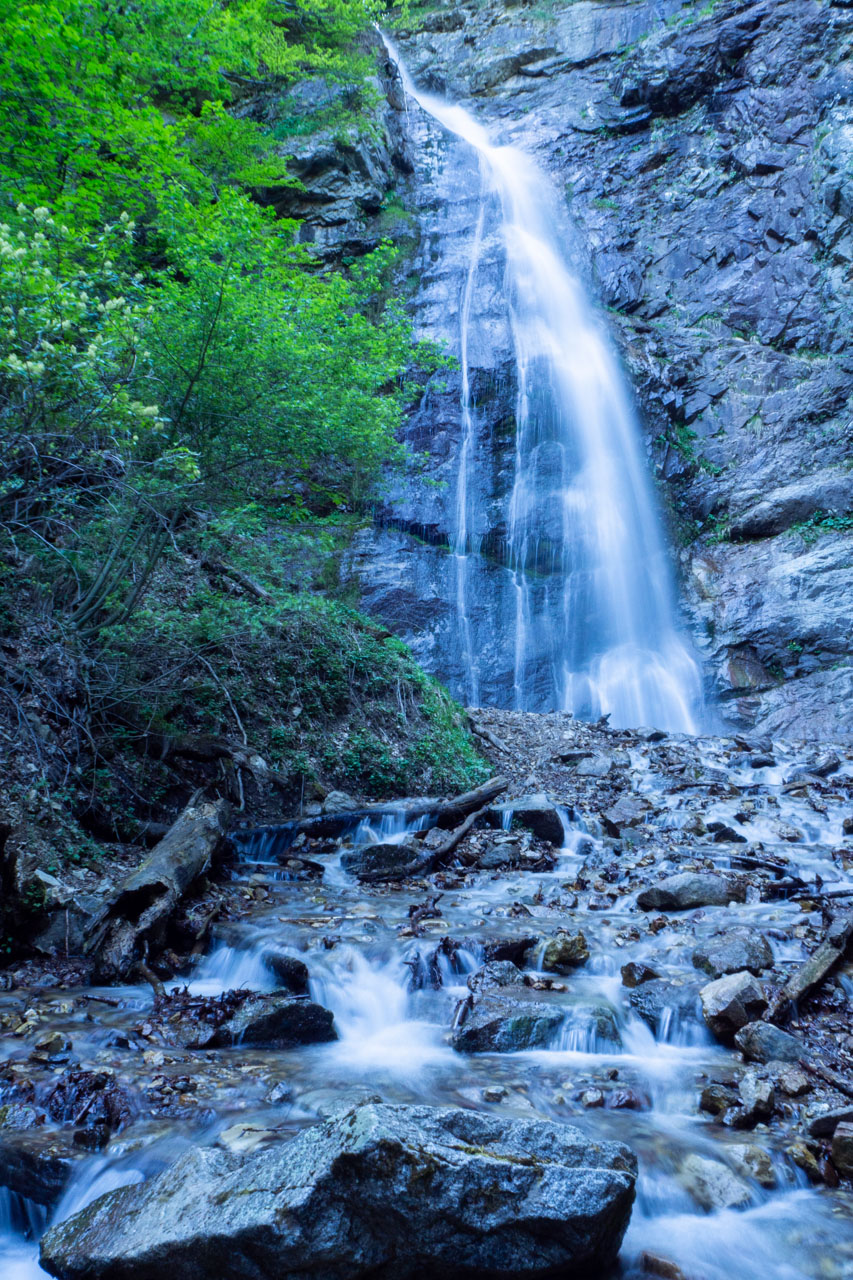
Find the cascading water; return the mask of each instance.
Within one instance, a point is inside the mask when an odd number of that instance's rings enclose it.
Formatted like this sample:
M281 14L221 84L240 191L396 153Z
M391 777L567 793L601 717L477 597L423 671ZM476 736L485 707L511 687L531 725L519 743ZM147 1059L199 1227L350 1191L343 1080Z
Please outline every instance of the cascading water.
M478 152L483 186L460 310L461 410L462 438L456 484L454 549L457 623L466 686L459 692L471 702L479 701L481 679L471 619L477 580L471 563L481 557L474 522L477 482L476 427L469 369L469 349L476 320L473 303L484 244L490 234L499 234L505 259L504 290L517 379L514 475L501 554L511 577L510 590L500 593L487 626L511 653L512 681L505 700L522 710L568 710L585 719L609 713L614 725L652 724L676 730L693 731L701 693L698 669L676 627L671 577L640 445L640 434L619 367L578 280L565 260L552 229L560 223L555 193L529 157L513 147L494 145L481 125L464 109L416 89L393 45L385 41L408 95L432 118Z

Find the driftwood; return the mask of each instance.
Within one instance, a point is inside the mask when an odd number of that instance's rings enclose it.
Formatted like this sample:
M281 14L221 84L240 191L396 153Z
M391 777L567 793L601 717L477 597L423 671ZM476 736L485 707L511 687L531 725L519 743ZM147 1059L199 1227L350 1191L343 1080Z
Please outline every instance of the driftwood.
M146 961L150 949L164 945L166 928L175 909L189 887L208 870L225 846L229 814L228 802L219 801L189 805L144 862L127 878L90 928L87 951L96 955L98 975L105 981L126 977L140 962Z
M361 822L397 816L409 824L424 819L423 830L434 827L450 830L456 827L472 812L480 813L508 788L507 780L499 777L488 781L478 788L449 800L433 798L403 799L392 804L382 803L365 806L355 810L346 810L319 815L279 825L232 832L232 839L245 856L262 852L267 857L276 857L288 851L300 834L308 839L341 837L355 830Z
M843 957L853 934L853 912L833 919L827 929L822 940L814 952L788 979L765 1015L765 1020L773 1022L786 1018L794 1005L813 991L824 981L836 965Z

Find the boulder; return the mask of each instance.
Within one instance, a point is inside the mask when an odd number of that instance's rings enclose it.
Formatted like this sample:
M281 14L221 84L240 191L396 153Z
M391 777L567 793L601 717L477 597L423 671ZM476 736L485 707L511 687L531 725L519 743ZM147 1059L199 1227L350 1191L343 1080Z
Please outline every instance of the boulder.
M853 1106L848 1105L843 1107L823 1112L812 1119L809 1124L808 1131L810 1136L816 1138L831 1138L840 1124L844 1123L853 1126Z
M513 963L509 961L492 961L487 963L468 977L467 984L470 990L475 993L497 990L509 987L525 989L524 975L520 969Z
M727 1151L738 1173L745 1177L754 1178L763 1188L772 1189L777 1185L777 1178L771 1157L765 1150L756 1144L742 1144L727 1146Z
M452 1031L451 1042L454 1049L464 1052L514 1052L525 1049L544 1047L553 1042L560 1032L566 1013L565 1007L536 998L538 994L520 986L509 996L488 994L475 996L469 1007L463 1006Z
M279 986L296 995L307 994L309 989L309 972L306 964L301 960L281 951L271 949L263 952L262 961L266 968L270 970L275 977Z
M564 974L570 973L574 969L586 963L589 958L589 948L583 932L579 931L574 934L560 932L546 944L542 962L543 970Z
M685 910L709 906L725 906L731 901L745 902L746 892L742 882L711 873L697 873L685 872L668 877L656 885L642 891L637 898L637 905L643 910Z
M678 983L656 978L643 982L629 991L627 999L632 1009L656 1034L665 1036L674 1026L686 1021L698 1022L698 1000L700 988L699 983L689 981Z
M291 1140L238 1158L214 1147L191 1150L151 1182L114 1191L47 1232L41 1243L41 1266L63 1280L145 1280L167 1274L185 1280L222 1280L226 1259L228 1277L273 1277L284 1280L352 1280L381 1275L384 1280L408 1280L425 1275L526 1279L554 1275L601 1274L614 1263L630 1216L637 1170L635 1156L621 1144L592 1142L572 1127L537 1121L505 1121L471 1111L368 1104L335 1115Z
M729 1044L739 1030L760 1017L767 1007L767 999L762 987L748 971L724 976L704 986L700 993L703 1014L706 1023L714 1035Z
M423 859L425 851L421 843L412 839L407 839L400 842L368 845L345 851L341 856L341 866L344 871L360 880L371 881L400 878L415 871Z
M639 826L645 821L651 808L650 802L643 797L624 794L618 799L616 803L602 814L602 821L607 832L611 836L618 837L623 829Z
M62 1135L41 1126L33 1131L0 1130L0 1185L49 1210L55 1207L86 1154L79 1146L74 1146L69 1135Z
M515 865L521 857L521 847L518 841L512 841L504 840L496 843L484 851L478 859L478 865L483 870L497 870Z
M530 830L534 835L559 847L563 845L565 838L565 830L563 821L555 803L544 794L537 794L520 797L494 806L488 811L493 818L498 817L502 822L507 814L511 815L512 821Z
M853 1123L843 1122L836 1127L832 1140L831 1149L831 1158L836 1170L841 1177L848 1179L853 1179Z
M785 1062L799 1062L806 1054L805 1046L795 1037L766 1022L754 1021L746 1024L735 1034L735 1044L748 1059L761 1063L767 1063L772 1061Z
M772 1114L775 1103L775 1092L771 1082L759 1076L755 1070L748 1070L738 1084L740 1106L729 1114L727 1121L737 1128L752 1128L760 1122L768 1119Z
M745 1205L751 1198L750 1187L719 1161L693 1153L686 1158L680 1168L679 1175L683 1186L698 1204L708 1212Z
M696 947L692 956L693 965L715 978L741 971L747 970L755 974L772 966L773 960L772 950L761 933L744 929L732 929L705 940Z
M177 1008L175 1017L168 1017L164 1030L173 1040L184 1048L199 1049L219 1048L242 1044L282 1049L335 1040L337 1036L332 1012L306 998L274 993L269 994L228 992L220 1001L199 1001L190 1003L186 1009Z
M659 971L640 961L631 961L621 967L621 976L623 985L629 988L635 988L640 985L660 977Z

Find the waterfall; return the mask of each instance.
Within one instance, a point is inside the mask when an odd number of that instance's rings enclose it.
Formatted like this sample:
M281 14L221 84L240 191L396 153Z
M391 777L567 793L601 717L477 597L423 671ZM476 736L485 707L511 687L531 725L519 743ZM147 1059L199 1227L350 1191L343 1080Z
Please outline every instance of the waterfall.
M505 258L505 296L517 375L514 476L507 515L504 559L511 583L488 626L512 658L511 704L522 710L568 710L585 719L608 713L614 726L652 725L692 732L700 699L700 672L677 628L672 577L641 444L639 427L619 364L556 235L560 209L550 182L527 155L512 146L492 144L486 131L465 109L417 89L392 44L385 42L409 96L432 118L478 153L483 187L460 311L461 431L453 539L458 634L467 680L462 695L476 702L482 686L472 628L473 561L481 557L471 521L477 481L475 420L468 357L473 302L487 219L494 220Z

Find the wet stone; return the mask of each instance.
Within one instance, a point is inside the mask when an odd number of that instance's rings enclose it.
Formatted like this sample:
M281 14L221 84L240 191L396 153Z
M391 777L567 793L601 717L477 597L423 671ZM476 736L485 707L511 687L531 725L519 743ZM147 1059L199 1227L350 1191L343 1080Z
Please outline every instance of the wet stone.
M736 1046L749 1059L760 1063L777 1062L799 1062L806 1054L805 1046L797 1038L767 1022L759 1021L750 1021L739 1029L734 1037Z
M813 1118L808 1125L808 1134L815 1138L831 1138L840 1124L853 1125L853 1106L847 1106L825 1111Z
M693 966L716 978L745 970L756 974L773 965L773 956L771 948L761 933L753 930L733 929L717 935L700 943L693 952L692 959Z
M572 934L560 932L546 944L541 966L546 971L566 974L586 963L590 954L586 938L582 931Z
M853 1178L853 1123L847 1122L840 1122L836 1128L832 1139L831 1150L831 1156L833 1164L838 1173L842 1178L849 1179Z
M731 1145L726 1149L738 1173L744 1177L753 1178L765 1189L772 1189L776 1186L778 1181L772 1160L766 1151L754 1143L740 1145Z
M703 1015L708 1026L714 1035L725 1042L731 1042L738 1030L760 1017L767 1007L767 999L761 986L748 971L725 976L703 987L700 993Z
M684 1187L700 1207L709 1212L724 1209L739 1207L748 1203L752 1194L748 1185L721 1162L694 1153L688 1156L681 1165L679 1176Z
M307 965L299 959L282 952L271 949L263 953L262 959L263 963L272 973L281 987L296 995L307 994L309 987L309 973Z
M633 961L621 966L621 972L622 982L625 987L634 988L644 983L660 977L657 970L642 962Z
M459 1052L515 1052L530 1048L543 1047L553 1042L562 1027L565 1011L562 1007L537 999L534 993L519 988L513 990L512 998L488 994L475 996L471 1007L465 1011L452 1030L451 1039L452 1047Z
M562 819L553 801L543 794L536 794L520 797L492 807L488 812L500 822L508 812L512 817L512 822L526 828L540 839L561 847L565 837L565 831Z
M166 1018L164 1030L175 1043L190 1049L211 1049L228 1047L239 1043L281 1049L336 1040L333 1013L305 998L288 995L229 992L218 1001L202 1000L177 1001L174 1013Z
M628 996L628 1002L636 1014L657 1034L667 1031L671 1026L689 1022L696 1022L700 986L698 982L675 982L663 979L650 979L631 990Z
M525 988L524 974L515 964L509 961L491 961L467 977L467 984L470 990L475 993L490 991L510 987Z
M643 891L637 896L637 905L643 910L686 910L708 906L726 906L730 902L744 902L746 897L745 886L739 881L708 873L692 873L688 872L674 875Z
M374 844L346 851L341 856L341 866L343 870L359 879L374 879L393 878L399 875L405 875L407 871L423 855L423 850L418 842L413 840L405 840L398 843Z

